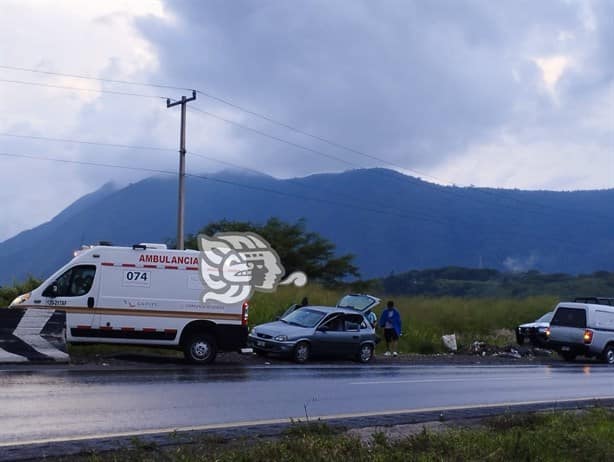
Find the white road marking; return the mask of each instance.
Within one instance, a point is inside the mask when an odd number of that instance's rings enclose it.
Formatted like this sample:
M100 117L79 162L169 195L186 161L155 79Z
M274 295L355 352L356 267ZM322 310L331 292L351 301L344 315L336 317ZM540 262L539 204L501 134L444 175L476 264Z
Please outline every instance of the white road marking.
M111 433L101 433L94 435L80 435L25 441L4 442L0 443L0 447L14 447L37 444L84 441L107 438L134 437L157 434L228 429L247 426L258 426L276 424L289 424L295 422L305 422L304 416L299 416L280 419L272 419L211 424L197 426L171 427L134 431ZM387 411L380 411L314 416L310 417L309 421L320 420L331 420L352 418L386 416L405 414L415 414L429 412L443 412L457 410L475 410L496 407L504 407L511 408L519 406L550 404L555 405L570 402L587 402L614 399L614 395L592 397L551 400L521 401L517 402L503 402L469 405L461 405Z
M552 376L538 376L534 377L494 377L486 378L482 377L466 378L444 378L422 379L385 380L379 381L373 381L351 382L347 383L350 385L374 385L397 384L426 383L451 382L475 382L498 381L521 380L527 380L531 381L540 380L549 380L553 378Z

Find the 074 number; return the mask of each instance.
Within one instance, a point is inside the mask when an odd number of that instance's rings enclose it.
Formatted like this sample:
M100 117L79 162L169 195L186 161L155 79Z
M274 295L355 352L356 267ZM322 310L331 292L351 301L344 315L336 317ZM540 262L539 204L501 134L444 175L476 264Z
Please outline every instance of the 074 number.
M127 281L132 281L136 282L141 281L145 282L149 279L148 278L147 272L131 271L127 271L125 275Z

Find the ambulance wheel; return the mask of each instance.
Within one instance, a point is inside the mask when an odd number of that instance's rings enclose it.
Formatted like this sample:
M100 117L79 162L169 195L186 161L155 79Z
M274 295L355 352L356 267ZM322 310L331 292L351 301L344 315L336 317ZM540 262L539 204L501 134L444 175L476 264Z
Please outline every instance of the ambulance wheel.
M217 346L213 337L207 334L199 333L189 335L184 345L184 356L189 362L197 364L207 364L213 362L217 353Z

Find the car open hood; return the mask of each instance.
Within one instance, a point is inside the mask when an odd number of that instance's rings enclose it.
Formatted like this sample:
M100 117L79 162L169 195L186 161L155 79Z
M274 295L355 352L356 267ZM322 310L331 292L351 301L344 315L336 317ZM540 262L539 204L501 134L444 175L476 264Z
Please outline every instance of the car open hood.
M343 297L339 301L336 306L338 308L348 308L357 310L364 313L373 308L379 304L381 300L379 298L366 294L348 294Z
M288 324L281 321L275 321L268 323L262 324L255 327L256 333L274 336L281 335L285 335L290 338L295 337L299 337L313 331L314 328L297 326Z

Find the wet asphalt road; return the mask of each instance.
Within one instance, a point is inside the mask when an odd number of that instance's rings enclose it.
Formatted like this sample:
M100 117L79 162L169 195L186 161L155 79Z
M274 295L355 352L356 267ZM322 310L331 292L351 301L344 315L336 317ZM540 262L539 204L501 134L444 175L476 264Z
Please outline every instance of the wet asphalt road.
M528 366L416 366L344 365L283 366L179 367L172 369L104 370L82 370L60 366L40 369L0 368L0 445L36 441L104 436L147 431L161 431L207 425L280 419L284 420L309 417L375 413L489 404L500 404L614 396L614 368L600 365Z

